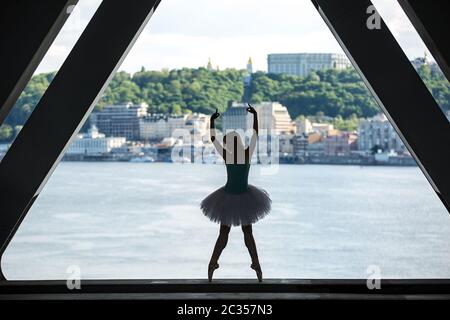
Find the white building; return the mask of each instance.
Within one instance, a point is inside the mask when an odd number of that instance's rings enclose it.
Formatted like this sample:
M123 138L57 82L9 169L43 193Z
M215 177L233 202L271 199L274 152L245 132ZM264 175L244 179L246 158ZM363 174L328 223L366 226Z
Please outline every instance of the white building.
M402 153L406 151L406 148L397 133L388 120L385 115L381 113L371 118L360 120L358 131L358 149L362 151L368 151L376 146L384 151L393 151Z
M307 134L313 131L311 121L305 117L306 118L298 119L295 122L296 131L296 134L300 135Z
M334 127L332 124L328 123L319 123L311 122L308 118L304 118L295 121L296 130L296 134L301 135L305 134L307 135L313 132L316 132L321 134L321 136L325 137L329 135L330 133L334 131Z
M78 134L67 150L66 153L70 155L82 154L87 155L100 155L108 153L114 148L118 148L123 146L126 142L126 137L107 137L103 134L98 131L97 127L93 126L88 132L87 134Z
M180 115L152 114L139 119L139 133L141 140L162 140L160 139L171 137L174 130L184 128L187 119L187 115Z
M281 54L268 54L268 73L280 74L281 73L305 77L313 70L338 69L344 69L352 65L345 55L333 53L285 53Z
M188 116L185 124L185 128L189 130L191 134L196 136L198 138L209 135L210 117L210 116L204 114L198 113L193 113Z
M292 120L286 107L277 102L263 102L254 106L258 114L258 120L259 128L275 134L290 133L294 132L294 125Z
M208 134L209 124L209 118L207 115L196 113L188 115L178 115L156 114L149 115L140 119L139 124L139 128L140 138L143 140L163 140L161 139L172 137L175 130L180 129L188 130L191 135L195 135L200 138Z

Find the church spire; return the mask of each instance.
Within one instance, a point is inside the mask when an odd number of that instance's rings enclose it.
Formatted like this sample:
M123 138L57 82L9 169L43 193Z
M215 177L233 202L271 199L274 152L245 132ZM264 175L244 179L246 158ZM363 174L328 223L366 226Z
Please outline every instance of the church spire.
M211 61L211 59L209 56L208 60L207 67L208 70L212 70L213 69Z
M252 74L253 72L252 60L250 56L247 63L247 65L246 69L249 74Z
M247 63L246 71L243 78L244 89L244 93L242 98L242 102L244 103L248 103L250 99L251 84L253 71L252 60L250 56Z

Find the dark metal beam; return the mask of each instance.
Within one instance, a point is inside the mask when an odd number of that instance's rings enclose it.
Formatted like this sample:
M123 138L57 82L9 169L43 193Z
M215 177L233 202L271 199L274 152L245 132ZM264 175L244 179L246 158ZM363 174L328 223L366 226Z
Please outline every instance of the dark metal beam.
M311 0L359 73L374 97L409 150L449 212L450 212L450 142L450 126L447 119L400 47L382 19L380 29L369 29L366 23L369 16L366 9L373 4L367 0Z
M450 2L447 0L435 0L431 1L415 0L397 0L403 9L432 54L436 61L447 78L450 82L450 43L449 39L450 27L449 14L450 16Z
M63 1L45 0L35 1L21 0L2 1L0 13L0 41L2 48L0 51L0 69L2 72L2 81L0 81L0 125L1 125L20 95L26 85L68 17L70 12L69 7L75 5L79 0L67 0Z
M69 290L65 281L7 281L0 284L0 300L7 299L24 299L28 298L49 299L109 299L113 297L117 299L147 299L176 298L180 299L193 298L230 298L234 294L240 298L300 298L333 299L337 298L358 299L382 298L403 299L407 296L411 298L415 296L425 298L431 296L450 297L450 279L381 279L380 289L372 290L368 288L366 279L266 279L260 284L257 280L237 279L218 279L210 283L205 279L167 279L137 280L81 280L81 287L77 290Z
M2 255L6 247L19 226L27 211L58 163L71 139L81 127L103 91L156 8L160 0L129 0L125 2L118 0L103 1L62 66L0 164L0 254Z

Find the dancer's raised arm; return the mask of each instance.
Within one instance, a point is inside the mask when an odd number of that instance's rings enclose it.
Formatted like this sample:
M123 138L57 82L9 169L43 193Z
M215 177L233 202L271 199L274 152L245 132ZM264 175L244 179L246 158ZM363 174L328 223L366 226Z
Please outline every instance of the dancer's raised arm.
M216 135L215 122L214 124L215 120L216 119L220 117L220 112L219 114L218 109L216 109L216 111L211 115L210 122L210 137L213 144L218 153L225 159L226 154L225 156L226 151L223 147L223 146L218 140Z
M255 109L249 104L248 103L248 108L246 109L249 113L253 114L253 131L249 146L249 147L246 148L246 157L250 160L254 151L256 147L258 132L258 122L257 113Z

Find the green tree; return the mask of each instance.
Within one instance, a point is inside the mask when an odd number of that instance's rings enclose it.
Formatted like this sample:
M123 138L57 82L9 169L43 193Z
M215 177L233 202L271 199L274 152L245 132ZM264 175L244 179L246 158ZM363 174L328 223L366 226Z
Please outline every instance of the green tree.
M1 126L0 127L0 141L3 142L8 142L12 140L14 132L12 127L6 124L5 124Z
M149 105L148 112L170 112L181 114L191 112L212 113L217 107L222 113L232 101L241 101L244 92L243 79L246 70L227 69L223 70L211 70L202 67L155 71L148 71L144 68L133 74L121 71L115 75L95 108L98 110L109 104L136 103L145 102ZM334 118L335 126L344 130L353 130L357 124L357 118L372 116L381 111L358 74L352 67L342 70L324 70L312 72L307 77L301 77L284 74L270 74L263 72L253 72L250 90L250 103L259 103L263 101L278 101L287 107L290 114L294 119L300 115L313 116L321 113L325 116ZM23 125L44 93L56 73L46 73L33 76L4 122L12 128ZM418 73L433 96L444 111L450 110L450 85L441 72L432 70L427 64L418 69Z

